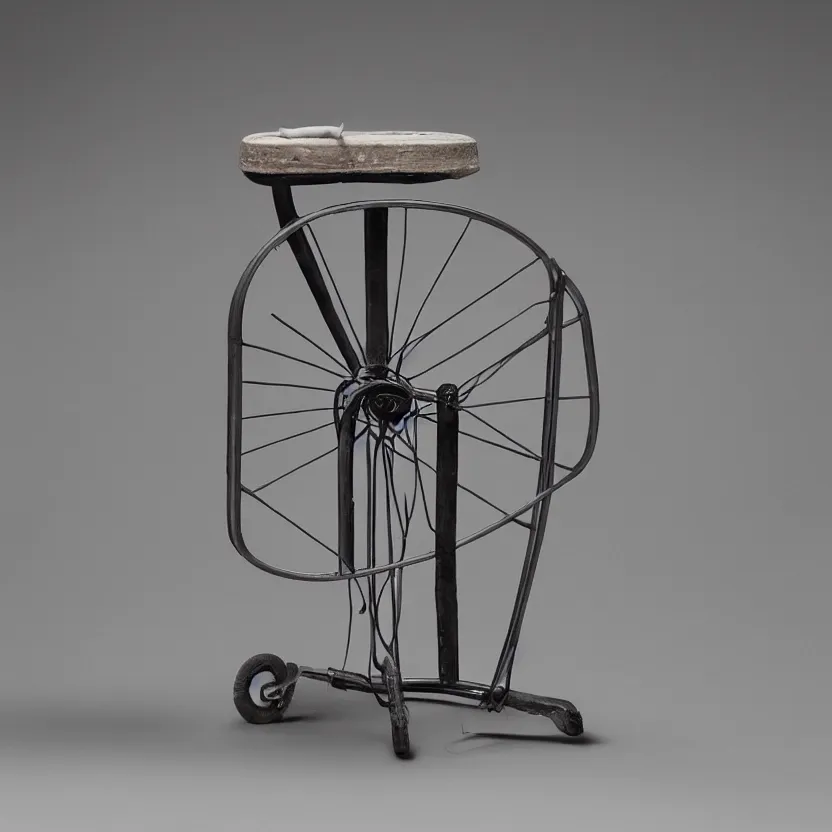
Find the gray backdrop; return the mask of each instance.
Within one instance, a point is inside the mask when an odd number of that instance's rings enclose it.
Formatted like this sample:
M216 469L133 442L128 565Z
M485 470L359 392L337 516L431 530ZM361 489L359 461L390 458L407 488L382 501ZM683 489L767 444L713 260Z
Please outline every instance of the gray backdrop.
M375 829L384 825L497 828L517 813L537 825L589 829L827 829L829 753L830 519L830 288L826 263L830 210L830 10L812 2L468 2L146 3L5 3L2 38L2 216L0 374L2 381L0 617L0 827L17 829L230 829L242 822ZM399 195L461 203L498 215L542 242L577 280L594 315L601 387L601 435L593 463L556 499L514 675L515 687L573 699L585 715L587 742L562 743L544 719L412 704L413 762L400 765L390 753L388 719L370 698L303 683L294 700L295 721L261 730L239 721L229 691L238 664L261 649L320 666L341 663L345 614L341 590L270 580L235 555L224 530L227 305L242 268L275 228L268 191L248 183L237 170L237 142L247 132L344 120L350 129L446 130L470 134L480 141L482 172L462 182L400 188L316 188L297 196L302 212L346 199ZM501 645L493 636L463 645L463 675L486 678ZM490 621L490 595L499 600L498 631L513 587L493 584L483 565L474 615ZM430 663L430 639L410 655Z

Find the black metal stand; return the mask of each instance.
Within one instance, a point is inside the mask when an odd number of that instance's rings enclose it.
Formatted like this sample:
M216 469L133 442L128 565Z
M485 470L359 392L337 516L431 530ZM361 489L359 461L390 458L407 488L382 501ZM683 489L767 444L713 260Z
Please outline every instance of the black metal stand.
M388 207L420 206L463 214L507 231L544 258L543 250L508 225L469 210L407 200L360 203L317 213L362 209L364 224L366 343L353 343L339 317L294 205L292 184L314 184L314 179L248 177L270 186L281 229L296 223L300 226L285 237L351 376L339 390L351 388L336 419L338 442L338 572L315 575L288 572L268 565L254 557L243 542L240 526L240 493L254 494L240 484L242 308L247 287L268 249L255 258L237 288L229 320L229 377L228 512L229 534L237 550L251 563L270 574L301 580L346 580L366 577L374 594L377 575L388 572L392 583L393 636L382 665L376 662L378 677L332 669L320 670L294 665L269 654L260 654L243 665L235 682L235 701L242 716L252 723L282 720L300 676L328 683L335 688L387 695L396 754L404 758L410 752L404 693L450 696L476 701L487 710L499 711L506 707L549 717L561 732L573 737L583 733L582 716L570 701L510 691L510 672L545 526L543 519L552 493L584 469L594 449L598 419L597 386L593 343L586 305L572 282L550 258L544 262L550 279L549 319L544 330L526 341L521 350L549 335L549 361L543 446L537 497L527 506L461 541L457 537L459 409L466 394L452 384L442 384L435 392L418 390L392 368L391 339L388 317ZM355 570L353 460L359 414L372 415L381 434L406 416L415 400L424 397L435 403L437 424L435 552L380 566L375 563L374 540L369 541L370 560L365 569ZM490 685L460 681L456 549L513 520L530 529L530 538L512 619L495 676ZM580 322L587 365L590 406L590 423L584 455L560 482L552 483L560 365L560 330L574 322ZM438 679L402 678L399 669L398 623L402 567L434 558L438 657ZM249 684L266 669L276 680L261 688L262 705L250 701ZM574 321L563 323L563 294L568 293L579 312ZM530 510L531 524L515 519ZM349 181L347 175L322 181Z

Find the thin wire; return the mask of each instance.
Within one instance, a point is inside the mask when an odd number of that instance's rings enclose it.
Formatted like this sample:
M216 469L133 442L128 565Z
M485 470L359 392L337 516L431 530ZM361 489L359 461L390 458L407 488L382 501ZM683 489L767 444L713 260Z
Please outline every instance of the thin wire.
M529 448L501 430L497 428L481 417L474 413L469 413L470 416L485 425L492 430L528 453L533 455L536 459L540 460L542 458Z
M324 543L290 518L268 503L251 490L241 485L241 491L247 494L265 506L312 540L337 557L340 561L342 560L339 554L336 550Z
M472 222L472 218L469 218L463 230L431 286L418 311L408 332L405 343L410 339L420 316L427 302L450 261L460 244ZM400 354L399 359L397 363L396 372L400 372L403 358L403 354Z
M330 407L317 407L315 408L308 408L274 412L259 414L255 414L241 417L242 420L248 420L298 414L316 412L330 411Z
M242 346L261 351L303 364L320 370L338 378L342 378L342 374L312 362L302 359L265 347L244 342L242 342Z
M387 586L392 580L393 570L387 572L387 575L384 582L374 599L376 621L379 638L383 646L392 657L396 658L397 652L394 648L398 635L400 624L395 594L392 595L391 600L395 623L389 643L385 638L378 622L380 604ZM395 484L391 486L390 477L392 477L392 463L390 463L390 473L387 467L389 446L386 438L379 436L382 441L377 444L376 453L381 447L385 474L386 496L386 508L388 539L388 562L393 564L396 560L393 553L394 549L392 535L392 513L390 509L390 497L392 492L395 501ZM403 559L405 554L406 540L406 532L403 526L403 533L402 550L398 560ZM396 507L401 525L401 516L396 500Z
M444 364L480 343L488 337L506 326L533 308L544 303L549 303L548 298L547 300L535 302L507 320L494 328L479 338L471 342L454 353L432 365L426 369L410 376L410 379L413 380Z
M266 386L273 387L292 388L326 392L332 394L333 390L329 388L306 385L290 383L271 382L254 380L243 380L242 384Z
M476 408L501 405L524 402L544 400L546 396L538 396L536 397L528 397L490 402L465 405L459 405L457 406L459 410L468 410Z
M287 472L260 486L251 491L255 494L298 471L331 454L338 450L338 446L336 446L299 465Z
M256 494L268 487L298 471L331 454L338 450L338 445L299 465L287 472L251 491L252 494ZM356 443L366 431L366 429L356 435L355 439Z
M540 455L519 451L516 449L493 441L469 432L459 429L459 434L466 436L492 446L502 449L519 456L537 461L541 461ZM438 425L436 420L429 417L424 417L428 421Z
M403 521L396 494L394 474L394 458L391 445L385 444L384 449L383 463L385 467L385 480L387 492L387 507L389 562L400 562L406 556L407 537L415 503L415 496L416 480L414 476L414 498L410 512L408 514L407 499L405 495L405 520ZM402 535L402 546L400 555L394 561L393 554L392 527L392 514L390 510L390 497L392 495ZM389 645L383 641L389 652L393 653L393 646L396 644L401 623L396 596L393 594L391 600L395 614L395 625ZM392 579L394 572L390 569L378 594L379 605L388 584L392 585ZM401 582L402 573L398 578ZM399 593L402 593L400 584Z
M526 349L532 346L547 335L550 330L546 327L519 346L501 358L469 378L459 386L460 398L463 401L477 388L492 378L514 358ZM475 382L472 387L466 391L463 389L474 380ZM482 377L491 370L494 370L489 377L483 378Z
M315 432L331 425L328 422L313 428L276 440L264 444L241 452L241 456L281 443Z
M323 253L311 224L307 224L307 228L312 238L325 269L338 299L347 321L349 327L354 337L364 363L366 363L366 357L360 340L357 334L337 285Z
M354 607L352 595L352 580L347 580L349 611L346 645L344 658L341 669L343 671L346 667L349 655L352 634L354 614Z
M402 442L413 454L413 460L410 459L393 448L393 452L409 461L412 461L416 469L417 479L422 499L427 524L431 532L435 534L435 527L431 520L425 489L420 467L420 460L417 453L418 443L418 422L415 418L413 423L414 429L413 439L410 441L409 432L409 424L405 429L405 434L404 439L400 437Z
M289 329L317 349L341 368L350 376L351 372L347 366L320 345L278 316L274 313L270 313L272 317L284 326Z
M416 346L429 336L480 301L499 289L515 277L530 267L541 259L536 257L530 262L472 301L421 335L411 341L405 343L391 355L391 359L400 352L410 345Z
M457 487L473 496L505 516L508 513L476 492L458 482ZM414 461L417 465L421 464L436 474L436 469L419 457L414 447L408 445L409 449L414 453L414 460L408 461ZM518 518L514 518L509 522L513 522L526 528L529 528L529 524L522 521ZM396 451L393 451L403 458L408 459L406 456ZM432 525L430 530L436 532ZM426 502L423 489L423 500Z
M407 231L408 209L404 208L404 215L403 238L401 263L394 308L394 313L389 336L388 343L392 347L393 340L399 305L403 276L407 239ZM388 355L387 363L389 364L395 353Z

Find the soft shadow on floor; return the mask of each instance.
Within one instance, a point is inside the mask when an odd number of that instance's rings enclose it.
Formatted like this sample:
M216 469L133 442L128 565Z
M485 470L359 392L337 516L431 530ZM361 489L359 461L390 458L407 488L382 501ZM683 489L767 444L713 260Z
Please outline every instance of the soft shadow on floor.
M230 707L226 713L213 713L209 710L176 706L147 707L137 703L89 703L56 701L32 703L4 703L0 708L0 749L23 749L35 751L46 748L93 751L97 750L163 754L226 754L234 749L256 751L272 740L281 728L284 736L297 741L300 726L316 726L310 733L313 740L322 734L322 729L315 724L326 722L327 716L322 712L315 711L286 715L281 725L252 726L242 721Z
M0 755L55 753L61 755L115 753L139 759L227 760L234 764L252 762L258 765L279 766L283 759L316 766L339 766L365 759L393 763L389 718L385 710L368 701L333 698L309 701L295 713L288 713L281 723L261 726L246 724L233 709L186 702L146 704L139 701L84 702L76 701L5 702L0 707ZM466 733L456 740L444 733L443 722L436 718L447 703L428 700L411 714L412 761L426 753L428 758L443 748L456 754L476 750L477 740L490 746L523 743L587 746L602 744L603 740L593 735L571 738L560 735L552 725L550 732L519 734L490 731Z
M585 733L577 737L571 737L561 734L524 734L505 732L466 732L465 736L459 738L458 742L463 742L467 740L484 739L540 743L546 743L576 746L593 746L607 744L607 740L594 735Z
M518 744L531 745L569 747L587 747L605 745L609 741L594 734L584 734L578 737L569 737L560 733L528 734L509 732L477 731L473 732L464 732L462 736L444 745L444 749L447 754L456 755L465 755L479 752L504 750L514 747Z

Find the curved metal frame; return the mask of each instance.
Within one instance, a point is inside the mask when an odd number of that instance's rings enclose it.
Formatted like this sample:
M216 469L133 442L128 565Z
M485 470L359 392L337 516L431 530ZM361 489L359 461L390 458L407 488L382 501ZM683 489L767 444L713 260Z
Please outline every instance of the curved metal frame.
M529 502L485 527L456 541L456 549L474 542L531 511L527 547L509 626L491 684L487 686L450 679L404 681L406 691L434 692L479 699L492 710L508 706L540 714L543 707L565 733L572 733L581 719L570 702L510 692L510 676L520 632L540 554L552 495L584 470L596 447L599 416L598 385L592 330L586 303L572 280L538 244L510 224L472 209L429 201L402 199L372 200L335 205L298 218L287 190L284 204L274 195L282 227L251 261L239 281L230 306L228 328L227 522L229 538L240 555L260 570L279 577L312 582L351 580L392 572L395 580L401 569L436 558L436 549L387 564L355 569L345 547L352 532L351 519L339 523L339 571L330 573L304 573L277 568L257 558L247 547L241 530L241 500L243 491L262 503L259 497L241 484L242 400L242 316L248 290L265 257L288 240L302 269L304 265L303 236L296 233L318 219L346 212L398 208L453 213L485 224L507 233L531 250L545 267L550 286L549 311L545 328L526 342L526 346L548 336L542 443L536 496ZM580 460L556 483L554 477L563 329L576 321L581 326L590 410L587 437ZM368 678L339 671L314 671L306 667L302 675L361 690L376 690L377 685ZM352 394L344 415L353 413L370 389L388 382L367 378ZM567 294L577 309L577 317L564 323L563 302ZM352 442L339 440L339 456L352 465ZM417 397L435 401L427 391L418 391ZM354 379L359 379L353 362L349 362ZM339 430L339 439L346 436L354 431ZM572 707L573 716L563 716ZM314 294L316 288L306 275Z
M332 206L303 216L283 227L254 257L242 275L231 302L228 325L228 346L227 521L229 537L238 553L254 566L270 574L287 579L314 582L341 581L376 575L430 560L436 555L435 550L411 556L394 564L387 564L348 572L306 573L280 569L257 558L246 546L241 529L241 496L244 491L255 499L260 499L241 484L242 398L242 316L247 292L256 273L268 255L298 231L318 219L336 214L373 208L412 208L458 214L502 230L527 246L544 263L551 286L550 315L554 312L556 322L533 337L535 341L551 333L547 362L547 384L543 431L543 450L539 471L539 483L545 483L532 500L489 525L457 541L457 549L476 541L532 510L565 484L573 479L586 467L594 450L598 421L597 375L588 311L581 295L563 270L542 248L523 233L503 221L468 208L426 201L401 199L364 201ZM556 438L557 396L559 382L563 291L569 294L576 306L582 329L589 381L590 423L585 449L579 461L565 477L552 485L550 475L555 463L551 458Z

